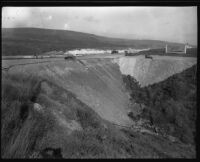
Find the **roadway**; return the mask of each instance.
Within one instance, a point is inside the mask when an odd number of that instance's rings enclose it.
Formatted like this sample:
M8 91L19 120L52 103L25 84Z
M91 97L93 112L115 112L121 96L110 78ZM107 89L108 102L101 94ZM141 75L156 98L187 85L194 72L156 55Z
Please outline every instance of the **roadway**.
M38 58L30 58L34 56L10 56L2 57L2 70L7 70L13 67L26 65L31 64L37 64L50 62L61 61L67 61L63 58L66 57L63 55L61 56L56 57ZM124 56L124 54L91 54L89 55L76 56L76 59L80 61L82 60L95 59L115 58L125 57ZM177 60L196 59L198 58L191 57L173 56L165 56L155 55L151 55L153 58L153 60L160 60L164 59L171 60ZM142 55L138 55L134 56L126 56L126 58L141 57L145 57Z
M2 57L2 70L8 70L13 67L26 65L33 64L37 64L50 62L63 61L67 61L63 59L66 56L51 57L41 58L37 58L37 59L32 56L5 56L7 57ZM82 60L93 59L110 58L115 58L122 57L125 55L123 54L96 54L92 55L89 55L77 56L76 59L81 61Z

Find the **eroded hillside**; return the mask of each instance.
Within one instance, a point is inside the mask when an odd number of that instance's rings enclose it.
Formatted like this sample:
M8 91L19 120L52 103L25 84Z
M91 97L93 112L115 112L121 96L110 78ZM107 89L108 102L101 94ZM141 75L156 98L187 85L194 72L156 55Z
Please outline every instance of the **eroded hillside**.
M20 66L15 69L10 69L9 73L17 73L19 72L28 75L33 75L37 77L39 76L55 83L64 89L70 91L76 95L78 99L79 99L95 110L97 113L105 119L114 122L118 124L126 125L130 124L130 121L126 114L127 114L128 104L128 95L123 84L122 76L120 72L119 68L117 64L113 64L110 59L94 59L94 60L70 62L71 61L64 61L62 60L55 63L49 63L37 65Z
M119 64L120 68L120 71L125 75L130 75L136 79L142 87L155 83L162 81L166 79L172 75L183 71L184 70L192 66L197 63L197 59L194 57L180 57L160 56L153 56L153 59L146 59L144 55L139 55L141 56L129 57L121 57L120 59L116 59L115 62Z
M1 139L2 143L1 148L3 158L102 158L164 158L177 157L194 158L196 154L194 145L187 144L180 140L176 140L164 136L149 129L143 128L138 129L134 126L136 122L133 119L134 113L131 117L130 111L137 113L136 109L140 112L140 107L138 103L133 103L131 94L135 91L130 92L127 88L120 70L120 66L112 59L90 59L86 60L80 60L70 61L62 60L54 62L27 65L9 69L2 74L2 114ZM192 64L187 62L185 68ZM161 75L160 71L157 75ZM178 66L182 67L182 64Z

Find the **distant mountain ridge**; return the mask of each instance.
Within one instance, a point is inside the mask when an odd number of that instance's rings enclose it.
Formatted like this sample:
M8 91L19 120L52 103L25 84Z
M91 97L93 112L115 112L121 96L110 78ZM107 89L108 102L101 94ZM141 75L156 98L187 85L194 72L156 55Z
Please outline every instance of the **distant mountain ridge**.
M64 30L44 29L38 28L2 28L2 55L6 56L25 55L29 55L40 54L42 53L56 50L57 51L63 51L80 48L87 48L106 49L110 49L133 48L161 48L165 47L166 43L169 44L173 44L182 45L179 43L172 43L163 41L155 40L138 40L134 39L132 40L128 39L112 38L107 37L99 36L93 34Z

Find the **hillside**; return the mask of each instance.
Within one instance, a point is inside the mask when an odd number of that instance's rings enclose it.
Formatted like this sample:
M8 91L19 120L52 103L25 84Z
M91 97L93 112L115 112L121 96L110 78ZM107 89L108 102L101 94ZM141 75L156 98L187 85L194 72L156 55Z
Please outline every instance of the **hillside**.
M172 56L174 57L166 56L160 56L152 55L153 59L147 59L142 55L138 56L132 56L122 57L119 59L115 59L115 61L119 64L121 73L125 75L129 75L135 78L139 83L141 87L147 86L152 84L157 83L166 79L172 75L181 72L186 69L191 67L192 66L197 63L197 59L194 57L178 57Z
M2 55L6 56L23 55L32 55L36 53L40 54L44 52L53 51L55 50L60 51L60 50L64 51L69 49L82 48L88 48L109 49L115 49L132 47L133 48L161 48L165 46L166 42L162 41L152 40L133 40L113 38L104 37L91 34L84 33L64 30L41 29L39 28L2 28Z
M131 99L135 102L145 105L140 117L149 120L152 125L159 127L156 131L164 134L169 134L185 143L191 143L195 144L196 132L195 121L196 123L196 89L196 70L197 66L193 64L193 66L187 69L180 73L171 76L165 80L145 87L141 88L135 78L134 78L129 75L124 77L124 81L127 87L131 92Z
M196 114L195 110L196 98L196 88L194 80L195 72L194 74L195 66L185 70L178 74L174 74L172 77L144 88L140 87L132 77L122 75L120 66L112 59L98 59L67 61L63 59L55 61L14 67L7 71L2 71L2 103L1 110L2 114L1 119L1 150L2 158L195 158L196 154L195 149L195 123ZM16 60L17 64L21 63L27 60ZM12 60L3 60L9 64ZM143 67L152 70L154 69L147 66ZM172 72L165 68L162 71ZM140 120L133 120L135 116ZM135 114L130 116L130 111ZM143 58L148 64L149 61ZM132 69L134 68L127 63Z

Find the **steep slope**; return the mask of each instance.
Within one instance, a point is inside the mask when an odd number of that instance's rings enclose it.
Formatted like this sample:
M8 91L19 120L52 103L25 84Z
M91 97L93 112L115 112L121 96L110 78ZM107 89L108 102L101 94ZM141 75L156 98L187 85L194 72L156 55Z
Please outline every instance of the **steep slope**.
M165 134L171 135L177 138L185 143L190 143L195 144L196 140L196 118L197 114L196 95L197 94L196 79L197 75L196 70L197 66L193 64L193 66L177 74L175 74L166 79L158 83L153 84L142 88L138 85L138 82L134 78L129 75L124 77L124 81L126 85L126 87L130 90L131 94L131 100L140 104L144 104L145 105L140 115L141 119L142 118L148 119L150 121L151 125L158 126L155 130L158 134L158 132Z
M153 59L146 59L144 55L139 55L141 56L127 57L122 57L119 59L115 59L115 63L116 61L118 63L120 67L120 71L125 75L130 75L134 77L139 83L142 87L165 80L166 79L172 75L180 72L188 68L197 63L197 58L187 57L180 57L160 56L153 56Z
M108 49L129 47L136 48L161 48L165 46L166 42L161 41L147 40L128 40L124 39L110 38L89 34L78 32L62 30L43 29L35 28L2 28L2 55L8 55L12 56L17 55L34 55L32 54L47 52L56 50L59 51L61 50L64 51L68 49L83 48L94 48L103 49L110 48Z
M134 129L120 127L116 127L102 119L98 114L85 104L78 99L74 94L60 87L59 83L55 83L48 81L41 77L36 77L25 73L9 74L3 73L2 88L1 125L1 154L2 158L12 158L16 159L27 158L54 158L58 159L63 158L195 158L195 150L193 146L188 145L178 142L174 142L160 136L150 135L145 133L135 132Z
M46 79L58 84L64 89L71 91L73 93L83 102L94 109L101 117L112 122L123 125L130 125L130 120L127 115L128 109L128 95L123 84L121 73L117 64L113 64L110 59L97 59L78 62L66 61L64 59L56 62L39 64L38 66L34 65L22 66L17 67L19 68L11 68L8 73L16 73L20 72L30 75L40 76Z
M7 71L3 71L2 78L2 97L1 148L2 158L194 158L196 154L194 145L189 145L173 139L146 130L138 131L134 126L134 122L128 114L132 109L136 109L137 104L130 105L130 97L129 93L126 89L123 78L116 60L110 59L94 59L70 61L60 59L56 61L34 64L25 65L11 68ZM150 99L149 102L154 102ZM135 95L135 88L133 92Z

